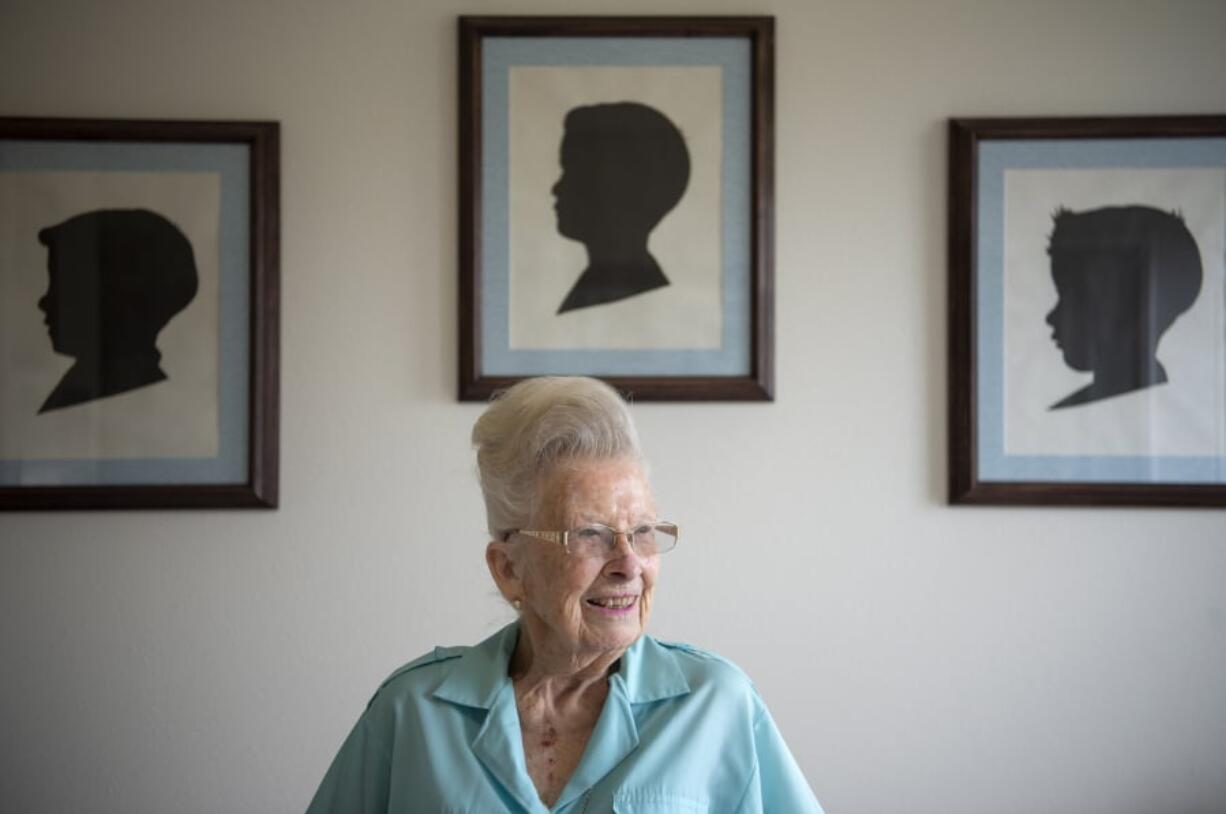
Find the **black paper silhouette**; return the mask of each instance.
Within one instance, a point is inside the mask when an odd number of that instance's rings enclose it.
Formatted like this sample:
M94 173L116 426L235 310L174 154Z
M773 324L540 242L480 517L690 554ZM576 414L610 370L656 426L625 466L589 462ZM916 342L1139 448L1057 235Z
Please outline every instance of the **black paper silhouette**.
M1167 373L1155 354L1163 334L1195 301L1201 288L1203 274L1198 246L1180 216L1145 206L1104 207L1077 213L1062 209L1054 215L1054 228L1048 249L1059 301L1046 318L1067 365L1077 371L1093 371L1093 382L1049 406L1051 410L1086 404L1167 382Z
M664 216L679 202L688 184L691 163L683 136L673 123L659 111L640 103L623 102L573 108L566 116L561 152L562 175L553 187L558 233L586 245L589 263L560 306L557 313L614 302L668 285L669 281L647 247L648 236Z
M48 247L49 290L37 303L44 313L54 351L77 360L42 404L39 413L83 403L165 380L156 343L159 332L197 295L198 279L192 248L184 234L166 218L149 210L98 210L81 214L38 232L38 240Z

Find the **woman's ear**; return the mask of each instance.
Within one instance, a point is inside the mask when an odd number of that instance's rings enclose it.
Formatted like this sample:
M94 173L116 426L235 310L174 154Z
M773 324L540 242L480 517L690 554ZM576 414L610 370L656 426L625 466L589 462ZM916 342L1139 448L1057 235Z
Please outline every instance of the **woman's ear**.
M507 601L512 602L523 599L523 588L518 566L512 554L509 543L500 541L491 541L486 547L486 562L492 576L500 592Z

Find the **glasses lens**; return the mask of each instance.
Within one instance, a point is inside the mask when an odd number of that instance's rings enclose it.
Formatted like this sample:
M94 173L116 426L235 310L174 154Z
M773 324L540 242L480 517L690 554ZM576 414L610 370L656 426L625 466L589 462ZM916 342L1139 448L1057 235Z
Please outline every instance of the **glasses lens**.
M583 557L605 557L614 546L614 535L613 530L597 523L571 530L568 535L569 546L572 554Z
M636 529L635 542L635 548L644 554L655 554L667 552L676 546L678 534L678 529L675 523L659 522L651 526L641 527L644 533L644 537L640 542L640 534Z

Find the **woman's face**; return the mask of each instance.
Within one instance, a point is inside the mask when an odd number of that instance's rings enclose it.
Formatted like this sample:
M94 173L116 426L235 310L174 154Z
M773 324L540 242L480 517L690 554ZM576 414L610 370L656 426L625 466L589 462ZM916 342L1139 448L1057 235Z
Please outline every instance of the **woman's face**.
M570 554L557 543L522 535L515 536L512 554L522 599L522 621L534 638L534 647L575 655L624 650L641 635L649 617L659 555L643 557L635 553L624 536L618 534L615 550L606 558L586 558ZM598 522L615 529L627 529L658 518L650 488L640 467L632 461L576 461L557 468L541 480L539 506L528 528L536 530L564 530ZM607 607L613 599L619 607Z

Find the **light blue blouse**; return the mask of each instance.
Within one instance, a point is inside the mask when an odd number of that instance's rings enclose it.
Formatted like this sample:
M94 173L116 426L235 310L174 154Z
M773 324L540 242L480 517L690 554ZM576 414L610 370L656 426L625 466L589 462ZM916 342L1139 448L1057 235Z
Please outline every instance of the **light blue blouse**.
M515 623L474 647L439 648L399 669L381 686L337 754L307 812L342 814L400 812L504 812L584 814L615 812L752 812L821 813L820 807L756 690L742 670L720 657L687 645L661 642L643 635L622 656L619 671L610 678L607 699L579 764L551 810L540 800L526 768L516 702L507 667L519 633Z

